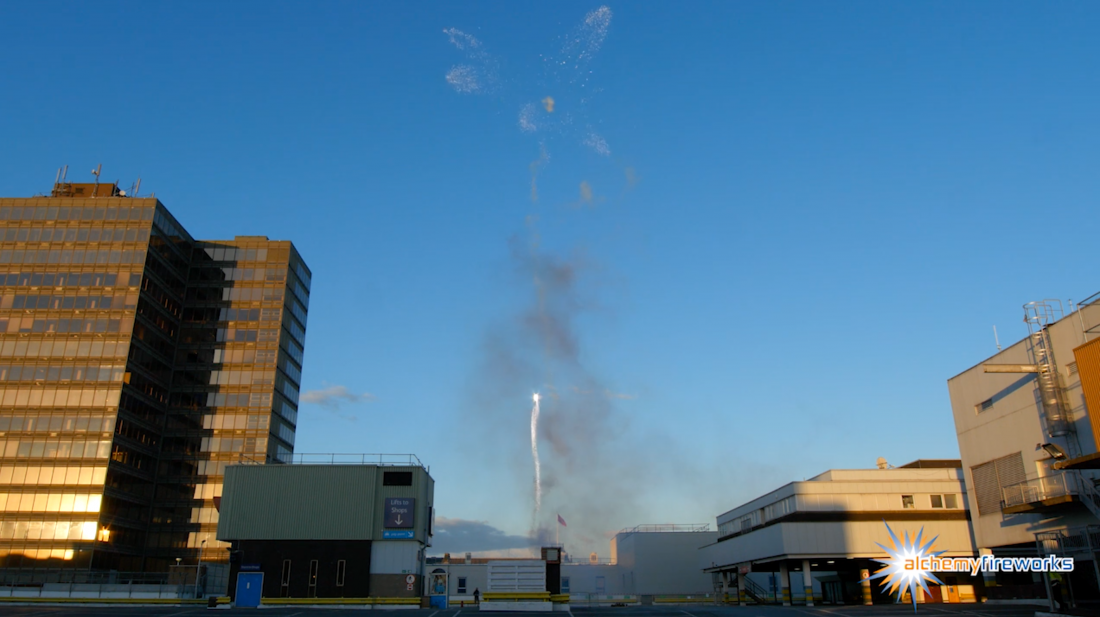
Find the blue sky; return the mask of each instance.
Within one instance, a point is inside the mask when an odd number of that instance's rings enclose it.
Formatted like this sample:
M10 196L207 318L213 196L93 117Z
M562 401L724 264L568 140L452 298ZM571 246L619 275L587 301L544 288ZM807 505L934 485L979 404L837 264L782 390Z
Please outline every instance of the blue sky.
M300 452L415 452L432 468L440 516L500 531L490 548L505 548L532 529L532 467L527 431L532 391L554 388L563 399L545 401L544 466L552 481L538 526L562 513L575 551L608 551L601 532L644 523L701 522L779 485L834 467L869 467L881 455L897 465L919 457L958 456L945 380L994 352L992 325L1007 343L1023 336L1022 303L1047 297L1080 299L1100 289L1092 275L1100 97L1099 8L1087 3L612 3L605 31L584 24L599 2L424 4L199 2L188 5L35 3L7 6L0 27L5 56L0 74L0 195L45 193L62 164L78 182L99 162L105 178L154 192L197 238L258 234L294 241L314 272L303 389L347 388L339 408L303 402L296 449ZM565 314L578 355L561 371L515 330L538 296L519 256L527 252L537 229L540 263L566 264L579 278L568 296L549 301ZM518 346L530 369L509 375L485 370L495 340ZM461 66L479 81L474 92L458 92L445 77ZM453 45L450 27L477 39L476 54ZM543 150L550 158L537 168L538 202L531 201L531 166ZM525 133L519 117L532 104L539 129ZM594 134L607 143L607 156L592 146Z

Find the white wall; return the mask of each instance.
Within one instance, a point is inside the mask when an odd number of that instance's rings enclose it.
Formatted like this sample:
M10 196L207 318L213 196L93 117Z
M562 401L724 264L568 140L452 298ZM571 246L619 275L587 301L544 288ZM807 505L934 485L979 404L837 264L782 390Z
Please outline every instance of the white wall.
M1031 364L1034 360L1029 351L1029 342L1024 339L947 381L968 494L974 495L972 468L992 460L1020 452L1028 481L1042 476L1042 462L1050 457L1038 444L1053 442L1066 449L1071 446L1063 439L1051 438L1045 433L1034 374L984 373L983 364ZM1083 506L1066 508L1060 515L1019 514L1006 516L999 512L980 512L972 499L970 506L976 542L981 549L1021 543L1033 543L1036 531L1098 523ZM1061 379L1066 388L1068 415L1076 430L1081 453L1096 452L1096 446L1088 420L1078 375L1069 372L1068 365L1074 361L1073 348L1085 343L1078 316L1073 314L1050 327L1049 332ZM1100 305L1084 307L1086 324L1100 322ZM977 405L991 399L993 408L978 412Z

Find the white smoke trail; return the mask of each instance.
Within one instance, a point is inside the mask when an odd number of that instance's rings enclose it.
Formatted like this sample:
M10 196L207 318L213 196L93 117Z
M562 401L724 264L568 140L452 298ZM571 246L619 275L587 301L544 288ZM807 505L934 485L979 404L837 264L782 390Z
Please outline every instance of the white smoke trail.
M534 463L535 501L534 521L537 526L539 513L541 506L542 489L541 482L541 472L537 441L538 437L539 403L539 395L534 393L533 398L534 403L531 414L531 450Z

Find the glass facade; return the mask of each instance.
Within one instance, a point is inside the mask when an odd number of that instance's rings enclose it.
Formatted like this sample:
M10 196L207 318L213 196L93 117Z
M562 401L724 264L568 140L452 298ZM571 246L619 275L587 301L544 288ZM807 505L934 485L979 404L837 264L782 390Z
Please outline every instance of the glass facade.
M274 462L287 459L293 450L311 274L292 244L249 235L226 241L195 241L157 199L62 197L0 200L0 567L71 567L133 571L163 571L178 558L193 561L202 546L204 561L227 561L227 547L216 541L217 507L225 465L243 460ZM95 194L115 195L114 187L100 184Z

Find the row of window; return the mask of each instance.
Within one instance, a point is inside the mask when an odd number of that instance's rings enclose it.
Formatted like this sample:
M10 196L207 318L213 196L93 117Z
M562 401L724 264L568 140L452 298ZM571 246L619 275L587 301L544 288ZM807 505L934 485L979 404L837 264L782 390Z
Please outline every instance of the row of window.
M102 498L101 494L54 493L42 491L37 491L33 493L8 493L0 492L0 512L31 512L70 513L99 512Z
M180 239L193 240L187 232L170 218L163 209L158 208L153 216L154 224L164 231L164 235L171 239ZM147 218L143 216L147 221Z
M303 351L302 347L295 343L294 340L289 337L283 337L282 341L280 341L280 345L288 354L292 358L301 366L303 363Z
M6 322L0 332L17 333L110 333L124 332L128 333L132 331L134 317L130 315L119 318L39 318L29 316L20 318L13 317L0 322Z
M0 440L3 445L3 458L83 459L107 459L111 450L112 440L87 440L68 438L41 439L15 438Z
M153 220L153 208L137 206L107 207L82 207L75 205L66 207L48 206L0 207L0 220L33 220L42 221L46 220L69 221L127 221Z
M268 250L265 248L245 248L228 246L224 247L213 247L209 246L200 250L210 259L214 261L267 261L268 257Z
M301 384L301 370L292 362L283 362L283 366L281 367L289 378L297 384Z
M0 241L11 242L129 242L147 243L150 235L149 227L140 227L92 228L82 226L78 227L11 227L0 231Z
M98 526L96 520L90 521L6 521L0 522L0 540L24 539L31 540L95 540ZM49 549L38 550L38 558L43 558L42 553L50 553ZM24 551L24 555L33 554L35 550ZM64 559L71 559L72 550L66 550L70 554ZM56 558L60 555L50 555Z
M284 379L279 379L280 382L279 387L279 391L291 402L296 405L299 403L299 388L291 381Z
M40 358L61 357L68 358L85 357L122 358L127 356L130 343L126 340L79 339L63 338L41 340L29 340L24 338L4 337L0 342L0 357L31 358Z
M272 395L270 392L236 393L207 393L207 407L256 407L271 408L272 402Z
M304 345L305 335L305 330L296 320L288 318L283 323L284 326L297 342Z
M278 340L278 330L270 329L261 329L259 330L231 327L227 328L218 328L216 336L217 342L274 342Z
M223 492L223 483L207 483L205 484L200 484L195 486L194 497L196 499L213 499L216 497L221 497Z
M84 466L62 465L53 466L17 465L5 465L0 470L0 485L104 485L107 470L107 466Z
M277 354L276 350L236 349L215 349L213 357L213 363L220 364L224 363L231 364L235 363L254 364L270 364L275 362Z
M294 316L304 325L307 323L307 311L292 293L286 304L287 307Z
M232 464L236 464L237 460L231 461L225 461L203 460L197 462L197 474L201 476L203 475L216 476L224 476L226 466Z
M69 388L47 387L21 387L17 388L8 386L2 389L2 396L0 396L0 407L117 407L121 393L121 388Z
M280 321L282 316L282 310L275 308L223 308L219 310L217 321Z
M276 435L291 446L293 446L295 442L295 429L281 422L276 422L275 431Z
M75 364L70 364L46 366L42 365L12 365L0 364L0 382L40 381L47 382L122 382L125 371L125 365ZM272 383L274 377L272 372Z
M116 419L115 415L105 416L89 416L84 413L80 415L68 415L61 413L40 412L36 414L24 414L20 413L0 415L0 433L11 432L47 432L51 433L64 432L111 433L114 429Z
M311 275L303 264L299 261L295 263L294 271L307 289L311 287Z
M790 496L779 501L719 525L719 536L748 531L765 523L780 518L797 510L796 496ZM934 494L932 495L901 495L900 505L902 509L930 508L935 509L959 509L960 503L958 494ZM886 504L880 499L878 503L880 507ZM887 506L887 509L897 508L896 506ZM889 499L897 499L896 495Z
M273 407L273 410L284 418L288 420L291 424L296 426L297 414L296 408L283 398L276 397L275 403Z
M203 437L200 448L202 452L225 452L266 453L267 447L267 437Z
M136 309L138 293L120 293L105 295L78 295L42 294L13 294L9 293L0 296L0 309L44 309L79 310Z
M206 524L216 524L219 519L219 514L216 508L193 508L190 521L193 523Z
M221 289L221 297L222 301L259 302L282 301L284 296L284 289L281 287L276 288L266 287L229 287Z
M309 302L309 290L300 281L296 280L293 282L292 289L294 294L299 299L306 310L308 310Z
M57 286L102 287L127 287L138 286L141 281L141 272L120 271L122 272L18 272L0 273L0 285L11 286L53 287Z
M286 280L286 268L226 268L196 268L191 270L189 275L190 281L207 281L211 282L234 281L254 281L281 282Z
M253 415L235 414L208 414L203 416L203 429L222 429L226 430L231 429L239 430L260 429L269 429L270 415L268 414Z
M273 385L275 381L275 371L223 370L219 371L210 371L208 384L212 385Z
M15 249L5 248L0 250L0 263L9 264L145 264L146 249L98 249Z

